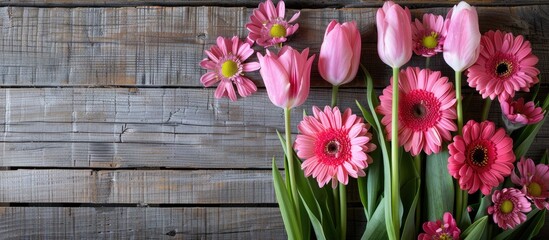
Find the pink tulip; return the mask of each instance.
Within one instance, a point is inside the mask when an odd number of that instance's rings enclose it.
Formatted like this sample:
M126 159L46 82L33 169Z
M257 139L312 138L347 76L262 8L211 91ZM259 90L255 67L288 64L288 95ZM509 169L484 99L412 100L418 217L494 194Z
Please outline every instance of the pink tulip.
M467 3L462 1L450 10L447 16L447 35L444 44L443 55L446 62L449 66L453 68L455 72L460 72L474 64L479 56L481 35L479 30L478 17L476 10Z
M378 53L382 61L393 68L398 68L407 63L410 59L412 55L412 46L411 15L408 8L404 9L400 6L391 1L384 2L383 8L378 9L376 17L376 22L378 34L378 41L377 45L378 49Z
M311 68L314 57L314 55L308 58L309 49L304 49L301 53L288 46L284 46L277 55L267 50L266 56L262 56L259 52L257 55L261 67L260 72L264 82L269 98L274 105L283 108L291 108L299 106L307 99L309 93Z
M360 63L361 45L361 37L355 22L348 22L341 24L334 20L332 20L328 26L325 33L324 40L321 46L318 65L319 71L322 78L334 85L338 86L352 81L355 77Z

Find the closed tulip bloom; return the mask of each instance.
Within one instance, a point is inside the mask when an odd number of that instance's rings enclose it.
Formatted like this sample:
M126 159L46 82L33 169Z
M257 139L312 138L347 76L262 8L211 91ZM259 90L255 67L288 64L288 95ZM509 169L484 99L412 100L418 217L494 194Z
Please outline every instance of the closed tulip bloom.
M384 2L383 8L378 9L376 17L376 23L378 34L378 41L377 46L380 59L386 64L393 68L398 68L407 63L411 59L413 42L412 44L411 17L410 11L406 8L404 9L399 5L391 1Z
M474 64L479 56L481 35L479 30L478 17L476 10L467 3L462 1L450 10L447 16L447 33L444 44L443 56L447 64L457 72L460 72Z
M332 20L328 26L325 33L324 40L321 46L318 65L320 76L333 85L337 86L351 82L355 78L360 63L361 45L361 37L355 22L346 22L341 24L334 20Z
M309 48L305 49L300 53L296 50L288 46L284 46L280 51L278 55L268 50L264 57L259 52L257 55L261 67L260 72L264 82L269 98L274 105L283 108L292 108L302 105L308 96L310 85L310 76L312 63L314 59L314 55L308 58Z

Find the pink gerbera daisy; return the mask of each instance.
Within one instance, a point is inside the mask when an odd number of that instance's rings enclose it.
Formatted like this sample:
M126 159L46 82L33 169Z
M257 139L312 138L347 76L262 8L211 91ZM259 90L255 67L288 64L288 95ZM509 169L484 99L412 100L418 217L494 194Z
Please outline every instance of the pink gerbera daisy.
M419 234L418 239L419 240L446 239L444 240L458 240L461 232L457 225L455 220L450 212L445 212L443 216L443 220L438 220L431 222L424 222L423 227L424 233Z
M286 41L288 36L293 35L297 30L300 24L290 24L299 18L300 12L295 13L289 21L285 21L285 4L282 0L278 2L276 8L271 0L267 0L267 1L260 3L257 9L254 9L252 14L250 17L250 22L246 24L246 27L250 32L248 36L248 41L252 43L255 42L260 46L267 47L282 43Z
M204 59L200 62L200 66L208 70L200 79L201 83L207 87L213 86L215 83L219 83L214 96L219 99L227 95L232 101L236 101L236 94L233 86L233 82L236 86L239 94L243 97L248 96L257 91L256 85L249 79L243 75L243 73L257 70L261 67L258 62L252 62L244 63L254 52L250 45L241 41L235 36L231 39L220 37L217 38L217 45L212 46L209 50L205 50L205 54L209 57Z
M414 44L413 49L415 54L420 55L426 57L430 57L435 55L443 50L443 45L446 34L446 30L444 18L441 16L427 13L423 15L423 22L416 18L414 22L413 21L411 25L412 29L412 36Z
M348 175L356 178L359 176L366 176L364 170L372 161L371 157L365 153L373 151L376 147L370 140L372 136L368 131L370 126L364 123L361 118L352 113L350 109L346 109L343 115L337 107L331 108L327 105L322 112L316 105L313 109L313 116L306 116L298 126L300 133L297 137L295 144L295 148L299 157L304 160L301 167L304 171L305 176L312 176L317 179L319 187L325 186L331 179L333 187L337 186L338 181L344 184L348 184Z
M499 31L489 31L482 36L481 43L481 52L479 57L475 64L470 67L467 74L469 86L473 87L481 93L483 98L489 98L493 100L496 96L505 99L514 97L515 92L520 90L528 92L530 87L539 82L537 75L541 72L534 66L538 63L538 58L532 54L532 49L529 41L525 40L522 35L514 37L512 33L503 32Z
M525 103L525 99L519 98L516 102L511 98L506 99L499 99L502 112L507 120L515 124L523 124L525 125L530 124L534 124L539 122L543 119L544 115L544 110L540 107L536 107L533 101Z
M439 71L432 71L428 69L421 70L418 68L409 67L399 73L399 143L407 151L413 155L417 155L423 150L426 154L437 153L439 152L444 141L451 141L451 131L456 131L457 127L453 120L457 118L456 111L454 105L456 101L454 89L452 83L449 83L447 77L443 77ZM392 102L392 86L394 83L391 78L391 84L383 90L383 95L379 97L381 102L376 110L383 115L382 122L386 127L388 134L388 138L391 138Z
M520 175L519 177L514 171L511 176L512 183L522 186L522 192L530 199L534 202L535 206L539 209L549 209L549 166L545 164L541 164L535 165L533 160L522 157L520 161L517 164L518 171Z
M525 213L531 211L531 204L522 192L516 189L512 188L505 188L501 190L496 190L492 196L492 201L494 205L488 207L487 210L488 214L493 214L493 218L494 222L498 224L499 227L505 230L514 228L517 225L526 221L527 217L526 217Z
M453 138L454 142L448 146L450 156L448 160L448 169L450 174L459 181L460 189L467 190L471 194L480 189L483 194L487 195L491 192L492 188L497 186L502 182L504 177L510 175L513 168L513 164L515 157L513 150L513 141L505 132L503 128L496 129L494 122L486 121L480 123L470 120L463 128L463 136L458 135Z

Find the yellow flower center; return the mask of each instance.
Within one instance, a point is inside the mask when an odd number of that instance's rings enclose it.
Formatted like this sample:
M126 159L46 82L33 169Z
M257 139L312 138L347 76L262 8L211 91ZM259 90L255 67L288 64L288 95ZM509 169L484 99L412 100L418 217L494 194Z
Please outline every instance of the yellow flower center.
M434 48L438 45L437 34L438 33L432 32L430 35L426 36L422 39L422 44L425 48L429 49L433 49Z
M527 187L527 191L531 196L538 197L541 195L542 191L541 187L538 183L534 182L531 182Z
M238 67L237 63L231 60L226 60L221 66L221 73L224 77L228 78L234 76L238 71Z
M452 240L453 238L447 234L445 233L444 233L439 236L439 240Z
M275 24L271 27L270 32L270 36L273 37L278 38L287 36L286 35L286 28L283 26L279 24Z
M514 204L509 200L504 200L500 206L500 211L505 214L511 213L514 207Z

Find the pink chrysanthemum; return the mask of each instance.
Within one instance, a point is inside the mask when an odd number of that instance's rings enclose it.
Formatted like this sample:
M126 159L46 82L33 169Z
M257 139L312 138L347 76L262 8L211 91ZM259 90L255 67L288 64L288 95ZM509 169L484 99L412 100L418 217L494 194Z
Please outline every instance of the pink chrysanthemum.
M540 107L535 107L535 103L531 101L526 103L524 99L520 97L516 102L511 98L506 99L499 99L502 112L508 121L512 123L519 124L534 124L539 122L543 119L544 115L544 110Z
M445 212L443 216L443 220L438 220L431 222L424 222L423 227L424 233L419 234L418 239L419 240L446 239L444 240L458 240L461 232L457 225L455 220L450 212Z
M331 179L333 187L337 186L338 181L344 184L348 184L348 175L356 178L359 176L365 176L363 169L367 168L368 164L372 162L371 157L365 153L373 151L376 147L370 140L372 136L368 131L370 126L364 123L361 118L352 113L350 109L346 109L343 115L337 107L331 108L327 105L322 112L316 105L313 109L313 116L306 116L298 126L300 133L297 137L295 144L295 148L299 157L304 160L301 167L304 171L305 176L312 176L317 179L319 187L325 186Z
M512 188L505 188L501 190L496 190L492 196L492 201L494 205L488 207L487 210L488 214L492 214L494 222L498 224L499 227L505 230L514 228L517 225L526 221L527 217L526 217L525 213L531 211L531 204L522 192L516 189Z
M435 55L443 50L443 45L446 34L446 28L444 19L442 16L427 13L423 15L423 22L416 18L414 22L411 23L412 28L413 48L415 54L420 55L426 57L430 57Z
M258 62L252 62L244 63L254 52L250 45L241 41L235 36L231 39L220 37L217 38L217 45L212 46L209 50L205 50L205 54L209 57L204 59L200 62L200 66L208 70L200 79L201 83L206 87L210 87L219 82L219 84L214 95L217 99L225 96L229 97L232 101L236 101L236 94L233 86L233 82L236 86L239 94L243 97L248 96L257 91L256 85L249 79L243 75L243 73L257 70L261 67Z
M513 168L513 164L515 157L513 150L513 140L505 132L503 128L496 129L494 122L486 121L480 123L470 120L463 128L463 135L454 136L453 141L448 147L450 156L448 160L448 169L450 174L459 181L461 189L466 190L471 194L480 189L483 194L487 195L491 192L492 188L497 186L502 182L504 177L510 175Z
M530 199L534 202L535 206L539 209L545 209L549 210L549 166L545 164L541 164L535 165L533 160L522 157L520 161L517 164L518 171L520 175L520 178L514 171L511 176L512 183L522 186L522 192Z
M267 47L286 42L287 37L295 33L299 27L299 24L290 24L299 18L300 12L295 13L289 21L285 21L285 5L284 1L280 0L277 5L276 8L271 0L267 0L267 1L260 3L257 9L255 9L250 17L250 22L246 24L246 27L250 32L248 36L248 40L252 45L255 41L259 46Z
M457 118L456 111L454 105L456 101L452 83L449 83L447 77L443 77L439 71L432 71L428 69L422 69L409 67L399 73L399 143L407 151L414 155L418 155L422 150L427 154L436 153L440 152L443 141L451 141L451 131L456 131L457 127L453 120ZM389 139L391 138L392 104L392 88L394 83L391 78L391 84L383 90L383 95L379 97L381 102L376 111L384 115L382 122L386 127Z
M470 67L467 74L469 86L475 88L480 92L483 98L489 97L492 101L495 97L505 99L514 97L516 91L522 90L528 92L530 87L539 82L537 76L540 72L535 66L539 60L532 52L530 42L524 39L522 35L514 37L512 33L503 32L499 31L489 31L482 36L481 43L481 53L475 64Z

